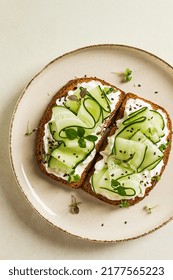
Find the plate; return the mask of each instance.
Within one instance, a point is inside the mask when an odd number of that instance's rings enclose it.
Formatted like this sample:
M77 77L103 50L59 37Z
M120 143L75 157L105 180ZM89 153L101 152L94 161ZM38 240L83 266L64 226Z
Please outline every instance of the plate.
M35 158L35 138L34 133L29 136L25 136L28 122L32 129L36 128L49 102L55 93L65 84L70 80L76 77L89 76L95 76L105 80L119 87L126 92L133 92L166 108L173 120L173 112L172 108L173 100L173 68L161 59L152 54L140 49L123 45L108 45L97 45L85 47L68 53L52 61L31 80L21 95L15 108L11 124L10 133L10 156L12 168L19 187L31 205L44 219L55 227L75 236L89 240L101 242L114 242L132 239L143 236L159 228L172 219L173 215L173 189L172 187L173 175L172 169L173 165L173 154L171 153L167 167L161 179L157 185L145 199L134 206L127 208L116 208L98 200L85 193L81 190L74 190L66 186L60 184L43 174L42 174L37 165ZM69 206L71 202L71 195L74 195L78 201L81 201L79 214L75 215L70 212ZM131 68L133 79L129 82L123 83L121 74L127 67ZM144 206L153 207L152 214L147 214L144 210Z

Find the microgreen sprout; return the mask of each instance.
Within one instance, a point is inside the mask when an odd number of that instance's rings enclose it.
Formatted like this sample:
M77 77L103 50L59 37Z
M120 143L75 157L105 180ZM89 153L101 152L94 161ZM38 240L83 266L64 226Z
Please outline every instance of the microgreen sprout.
M132 70L130 68L126 68L124 74L124 79L127 83L128 82L132 80Z
M70 140L78 139L78 141L79 147L84 148L86 148L86 140L93 142L95 142L98 138L97 136L93 135L88 135L84 137L85 132L84 128L80 127L78 127L76 131L74 128L69 128L65 130L66 137Z
M36 128L31 130L30 128L30 124L28 120L26 131L25 136L29 136L30 135L37 130L36 129Z
M161 178L161 176L159 175L155 175L157 176L153 176L151 179L151 181L157 181L158 182Z
M112 179L111 181L111 185L112 189L104 187L99 187L102 189L104 189L110 192L116 193L121 196L133 196L137 193L136 192L133 188L124 187L124 186L123 182L122 185L120 184L118 180L116 180Z
M121 72L112 72L110 73L119 75L120 79L121 77L121 82L128 82L132 80L132 70L130 68L126 68L125 71ZM134 86L136 86L135 84Z
M129 202L126 200L121 200L120 204L119 205L120 208L125 208L130 206Z
M162 144L159 146L159 150L162 152L166 150L166 148L170 145L170 141L168 140L166 144Z
M80 176L77 174L75 174L75 170L72 170L68 175L68 180L69 184L71 182L78 182L80 180Z
M71 204L69 205L71 213L74 214L78 214L79 213L79 209L78 205L79 205L83 202L78 202L74 195L71 195Z
M153 210L153 209L157 207L157 205L152 207L144 206L143 210L144 208L144 212L145 210L147 214L151 214Z

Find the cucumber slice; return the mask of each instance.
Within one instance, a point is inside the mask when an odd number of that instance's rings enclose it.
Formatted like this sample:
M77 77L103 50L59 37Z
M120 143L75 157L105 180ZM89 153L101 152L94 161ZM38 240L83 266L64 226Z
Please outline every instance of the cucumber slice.
M163 130L165 125L164 120L160 113L156 111L152 110L151 112L150 110L150 114L151 116L149 120L153 126L154 127L155 127L159 136L159 137L163 137L165 135Z
M68 149L62 144L58 147L59 148L54 149L51 155L55 158L57 159L63 164L67 166L70 166L72 169L75 168L75 167L80 160L81 162L82 155L84 158L84 154L82 154L80 158L78 156L76 159L76 155L73 154L76 154L78 152L77 149L73 148L72 151Z
M157 164L161 161L163 157L163 153L159 150L157 146L150 141L142 132L138 131L131 137L131 140L139 142L141 142L146 145L147 149L145 155L145 157L141 165L138 169L138 172L142 172L145 168L146 169L150 170L157 166Z
M77 149L82 149L82 151L88 152L92 149L93 149L94 144L95 146L94 142L89 141L86 139L85 138L86 146L85 148L81 148L79 145L78 141L79 139L70 140L68 139L64 139L63 144L64 142L64 146L70 149L76 148Z
M87 129L87 127L85 123L80 120L81 119L75 118L77 119L68 119L60 120L56 121L57 129L58 132L60 137L62 138L66 138L65 129L72 128L82 127L86 129Z
M99 171L94 173L92 177L92 185L93 191L97 193L107 197L110 199L114 200L119 199L117 200L126 199L130 199L140 194L141 190L139 180L140 180L137 174L122 178L118 180L116 180L117 185L115 186L111 183L113 179L110 180L109 176L108 169L103 169Z
M116 138L114 143L115 147L116 154L116 158L122 162L122 163L126 163L130 168L136 171L143 161L145 157L146 149L146 145L142 143L133 141L134 140L129 140L118 137L119 138Z
M60 139L59 134L57 131L56 121L55 123L55 121L51 121L50 123L49 121L49 127L51 134L53 138L54 139L58 141Z
M55 157L51 156L48 162L48 167L56 172L60 172L69 174L72 170L71 168L57 159Z
M159 141L159 138L164 136L164 133L162 129L163 129L164 123L163 117L156 111L154 110L149 110L148 107L144 107L130 114L128 118L122 124L126 126L132 124L138 120L142 117L146 117L146 121L148 128L148 130L143 130L144 133L155 143ZM142 128L141 129L142 131Z
M86 108L85 104L85 100L84 99L81 103L77 116L82 122L84 122L86 127L90 128L94 128L95 126L95 120L93 116L93 115L90 114Z
M134 117L140 113L146 110L147 109L149 108L147 107L142 107L142 108L131 113L129 115L130 119L132 117Z
M103 123L105 119L109 117L110 113L102 109L102 121Z
M93 99L89 98L86 98L84 102L84 105L86 109L93 117L95 121L96 124L99 121L101 114L102 109L98 103Z
M108 169L109 171L109 175L110 179L119 180L117 179L122 178L126 176L130 175L134 173L134 170L130 169L124 162L124 166L122 162L117 161L115 155L113 155L113 154L109 156L107 162Z
M76 114L77 114L80 104L80 92L81 92L80 88L79 88L75 90L73 94L75 97L76 95L76 100L71 100L69 95L68 97L67 95L67 99L64 103L64 106L71 111Z
M130 122L130 124L124 127L125 126L121 126L121 128L117 130L119 131L116 137L122 137L120 138L130 139L133 135L135 133L143 127L143 130L147 130L148 127L147 126L146 117L140 117L140 118L136 120L132 125Z
M69 118L67 119L71 118L74 119L72 118L76 118L76 115L68 109L66 107L59 105L58 106L54 106L52 109L52 113L53 119L58 120L64 119Z
M92 188L94 192L98 193L100 192L99 189L102 188L110 188L111 183L110 182L108 169L106 168L105 170L105 168L100 170L96 172L95 171L93 175L92 174L91 182Z
M53 172L57 172L55 173L62 175L64 179L69 181L70 182L76 182L81 179L80 178L80 177L77 173L76 175L74 169L72 169L66 165L64 164L60 161L52 156L51 156L49 161L48 164L49 169L53 170L51 171Z
M139 178L138 174L133 174L127 177L121 178L118 180L120 184L124 189L124 196L131 198L136 196L140 195L141 191L140 184L140 176Z
M127 119L123 121L123 125L127 126L128 125L132 123L141 117L149 118L150 116L150 112L148 108L149 107L144 107L138 110L133 112L134 113L129 114L129 117Z
M156 143L160 141L160 138L158 134L157 130L152 124L145 116L141 116L141 117L135 120L134 121L134 122L124 127L120 131L117 135L117 137L125 138L126 139L130 139L133 135L135 133L139 130L145 135L154 143Z
M164 120L162 116L159 112L154 110L150 110L151 118L151 119L154 124L158 124L162 130L164 129L165 125L165 124Z
M106 112L110 112L111 111L108 99L106 96L106 94L102 90L100 86L95 87L97 88L92 89L89 93L100 105Z
M96 124L100 118L101 112L101 108L97 102L94 99L90 98L85 98L82 102L79 109L77 116L80 120L84 122L89 129L94 128Z
M139 130L135 132L130 139L131 140L142 143L148 138Z
M151 125L151 127L150 125L146 131L144 131L144 133L147 137L149 139L155 144L159 142L160 140L160 136L159 136L157 131L156 128Z
M140 172L141 172L145 169L153 169L162 159L164 155L163 154L158 148L157 146L153 144L150 140L146 139L144 142L147 148L145 155L145 157L141 165L139 166L137 171Z
M52 109L53 119L55 120L54 129L56 123L56 139L59 140L59 136L64 138L65 136L66 138L65 132L63 131L65 128L72 127L77 127L81 126L82 127L87 128L86 124L79 119L76 115L65 107L63 106L54 106Z
M95 146L95 145L93 142L89 141L86 140L86 148L83 148L79 147L78 140L79 139L76 139L72 140L67 140L64 146L64 143L62 143L56 148L52 151L51 156L52 156L57 159L61 162L66 165L72 169L76 167L80 162L84 161L85 158L91 153Z
M163 158L161 156L159 159L149 166L148 165L147 170L151 170L155 168L160 162Z

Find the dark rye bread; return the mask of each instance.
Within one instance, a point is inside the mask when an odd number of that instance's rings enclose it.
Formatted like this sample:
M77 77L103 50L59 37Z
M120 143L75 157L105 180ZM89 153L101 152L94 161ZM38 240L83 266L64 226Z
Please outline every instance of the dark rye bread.
M44 134L44 127L47 122L49 122L52 116L52 107L56 105L56 100L66 96L69 91L75 89L78 83L94 81L98 81L104 85L113 87L121 92L121 94L117 103L114 110L110 113L109 118L107 118L104 124L104 128L106 128L102 131L105 131L96 146L96 151L99 151L106 135L107 130L113 121L116 113L124 98L125 94L123 91L116 87L101 79L94 77L83 77L81 78L77 78L73 80L71 80L65 85L55 94L44 113L40 122L38 128L36 135L36 156L38 164L42 172L46 174L57 181L69 186L73 188L79 188L84 181L89 170L92 166L94 164L92 160L84 171L81 176L80 181L76 182L72 182L70 183L64 179L53 174L47 172L46 168L45 167L43 157L44 159L44 144L43 140ZM115 94L116 96L116 91Z
M166 140L170 143L167 147L164 152L163 165L161 171L159 175L161 176L167 164L172 142L172 127L170 118L168 114L165 109L160 106L138 96L134 94L130 93L128 93L125 98L120 108L117 113L116 118L116 120L122 119L124 115L125 103L126 105L127 100L132 98L135 99L137 98L146 102L152 106L153 110L158 110L158 109L162 110L163 113L165 113L167 121L167 126L169 133ZM92 169L91 168L82 187L82 190L99 199L107 203L114 205L118 205L123 201L115 200L111 200L99 194L97 194L93 191L90 183L90 179L92 175L94 172L94 165ZM157 182L158 181L154 180L151 185L146 188L145 195L142 197L137 197L134 199L129 199L128 202L129 205L133 205L142 200L146 196L147 196L157 183ZM109 135L110 136L114 134L116 130L116 128L115 124L114 124L111 129ZM102 157L98 152L96 159L95 158L95 163L101 159L102 159ZM101 149L103 151L107 145L108 144L107 139Z

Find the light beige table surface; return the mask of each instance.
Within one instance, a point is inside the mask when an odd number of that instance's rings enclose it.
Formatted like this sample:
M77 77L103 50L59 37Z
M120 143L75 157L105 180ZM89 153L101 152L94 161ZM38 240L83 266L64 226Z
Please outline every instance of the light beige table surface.
M173 221L151 234L136 240L114 244L97 244L75 238L57 230L50 225L33 210L23 196L15 181L11 170L8 152L8 135L10 122L15 105L24 87L36 73L50 61L59 56L69 51L90 45L108 43L129 45L144 49L155 54L173 65L173 0L130 0L97 0L0 0L0 91L1 101L0 132L1 141L0 160L0 259L173 259Z

